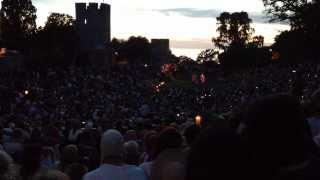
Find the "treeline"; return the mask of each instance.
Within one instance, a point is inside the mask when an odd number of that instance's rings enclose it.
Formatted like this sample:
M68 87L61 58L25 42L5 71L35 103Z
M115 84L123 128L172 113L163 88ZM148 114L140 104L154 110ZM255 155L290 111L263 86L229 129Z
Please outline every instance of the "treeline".
M9 49L17 50L24 55L24 63L31 66L54 66L79 65L79 64L83 65L83 62L89 62L88 59L82 58L85 56L79 52L79 37L76 30L75 20L69 14L51 13L43 27L37 27L36 22L37 17L36 14L37 10L30 0L3 0L0 12L0 19L1 45ZM150 43L147 38L138 36L140 37L131 37L127 40L112 39L111 44L106 44L106 48L111 46L112 52L112 57L118 61L124 61L146 63L150 61Z
M264 42L263 36L253 36L254 30L251 26L252 21L246 12L240 12L230 13L226 12L222 13L217 18L217 30L219 36L213 38L215 49L207 49L200 53L197 59L198 63L204 63L213 62L229 68L249 67L263 65L273 62L282 63L298 63L302 61L319 61L320 39L320 0L314 0L310 1L304 0L262 0L266 9L266 13L270 18L270 22L284 23L290 25L290 30L282 32L276 36L274 44L268 48L263 46Z

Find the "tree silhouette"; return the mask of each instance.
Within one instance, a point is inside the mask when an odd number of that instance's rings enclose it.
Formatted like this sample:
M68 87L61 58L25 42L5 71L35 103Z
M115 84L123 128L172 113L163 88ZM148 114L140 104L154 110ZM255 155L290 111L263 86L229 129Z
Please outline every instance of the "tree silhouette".
M131 36L127 41L123 40L115 39L115 38L111 41L111 45L113 50L114 55L118 58L116 59L121 60L125 59L132 63L149 63L150 59L150 53L151 49L150 43L147 38L139 36L137 37Z
M217 31L219 32L219 36L215 38L213 38L213 41L216 47L225 51L230 46L245 46L245 45L250 39L254 31L255 30L249 26L252 21L249 17L247 12L234 12L236 13L222 12L218 18L217 16L217 24L218 26Z
M52 13L48 18L43 28L39 28L34 38L34 48L37 51L34 53L40 61L43 61L43 63L47 63L51 65L67 65L71 64L75 60L75 56L77 47L78 37L77 37L72 16L66 14Z
M217 50L211 49L207 49L203 51L198 55L197 60L198 63L203 63L211 61L216 61L217 59L217 57L219 53Z
M294 0L296 1L288 0L263 0L267 13L272 17L271 21L285 21L289 22L291 26L291 30L283 32L275 38L275 43L273 46L281 55L281 59L288 61L293 62L304 59L318 59L319 57L318 53L320 49L318 45L320 40L320 12L320 0Z
M260 35L261 36L255 36L253 37L251 42L248 43L250 44L247 44L251 47L254 47L259 48L263 47L264 43L264 37Z
M45 28L49 29L52 28L73 28L74 24L74 22L73 17L67 14L53 13L49 16L45 25Z
M251 26L252 21L249 17L247 12L236 12L234 13L222 12L218 18L217 16L217 21L219 36L212 39L214 44L221 51L205 51L200 54L200 61L202 58L201 57L211 57L206 55L206 54L210 53L212 58L218 55L219 63L224 67L245 67L255 65L257 65L257 57L260 53L260 48L262 48L264 43L264 36L256 36L252 38L252 34L254 33L254 29Z
M263 0L264 5L266 8L266 13L272 17L271 20L272 21L290 21L288 22L293 23L296 21L297 17L301 12L304 8L305 6L308 2L308 0Z
M26 46L26 41L32 33L34 33L36 29L36 9L33 5L31 0L2 0L2 6L0 12L0 16L1 22L0 26L3 40L6 46L10 48L21 50Z

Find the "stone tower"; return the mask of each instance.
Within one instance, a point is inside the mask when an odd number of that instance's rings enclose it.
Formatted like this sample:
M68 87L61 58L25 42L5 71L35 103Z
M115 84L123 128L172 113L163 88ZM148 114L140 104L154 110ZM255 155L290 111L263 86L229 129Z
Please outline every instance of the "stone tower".
M151 42L151 49L152 65L155 66L160 66L162 65L170 62L171 51L170 50L170 40L168 39L152 39Z
M89 6L85 3L75 3L76 13L76 26L78 34L80 38L80 47L82 52L85 52L100 49L104 49L108 48L108 43L109 45L111 37L110 16L110 5L102 3L100 5L97 3L89 3Z

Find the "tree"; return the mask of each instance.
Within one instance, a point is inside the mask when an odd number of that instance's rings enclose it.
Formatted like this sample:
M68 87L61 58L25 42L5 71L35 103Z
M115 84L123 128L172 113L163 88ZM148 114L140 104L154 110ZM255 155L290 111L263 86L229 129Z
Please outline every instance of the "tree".
M35 53L41 61L46 64L57 65L68 65L72 63L75 59L76 49L77 51L78 38L75 30L74 21L72 16L66 14L52 13L48 18L46 23L44 27L38 29L36 34L33 39L34 41L34 49L36 49Z
M259 48L263 47L264 43L264 37L260 35L261 36L255 36L253 37L251 42L249 42L248 46L251 47Z
M53 13L49 16L45 25L45 28L73 28L74 24L74 22L73 17L67 14Z
M318 0L263 0L264 4L266 8L266 12L272 17L270 21L284 21L289 22L291 26L291 30L289 31L282 32L279 36L275 38L275 44L273 45L281 55L281 59L289 61L294 62L300 59L319 59L319 48L318 44L320 40L320 24L319 20L320 16L320 1Z
M219 36L213 39L215 46L222 50L226 51L229 46L245 46L245 44L250 40L252 33L253 35L254 29L249 25L252 21L249 17L247 12L234 12L236 13L222 12L218 18L217 16L217 24L218 26L217 31L219 32Z
M0 12L0 16L1 22L0 26L2 34L2 38L7 47L10 48L22 50L26 45L26 41L32 33L34 33L36 29L36 9L33 5L31 0L2 0L2 6Z
M203 63L211 61L216 61L217 59L217 57L219 53L217 50L211 49L207 49L203 51L198 55L197 60L198 63Z
M151 47L149 42L147 38L139 36L137 37L131 36L126 43L125 47L126 55L128 58L134 61L139 61L147 64L150 59L150 49Z
M221 51L205 51L199 56L209 57L214 57L217 55L220 64L225 67L245 67L255 65L257 65L257 56L259 49L263 47L264 41L263 36L256 36L252 38L252 34L254 33L254 29L250 27L252 21L249 17L247 12L238 12L232 13L224 12L217 17L217 21L219 36L213 39L214 45Z
M266 13L270 15L272 17L271 21L287 21L291 22L295 21L295 20L297 16L296 16L304 7L308 2L308 0L263 0L264 5L266 8Z
M111 45L113 50L114 55L116 55L117 59L125 59L130 61L128 62L143 63L149 63L150 57L151 46L150 43L147 38L139 36L137 37L131 36L127 41L123 40L115 39L115 38L111 41Z

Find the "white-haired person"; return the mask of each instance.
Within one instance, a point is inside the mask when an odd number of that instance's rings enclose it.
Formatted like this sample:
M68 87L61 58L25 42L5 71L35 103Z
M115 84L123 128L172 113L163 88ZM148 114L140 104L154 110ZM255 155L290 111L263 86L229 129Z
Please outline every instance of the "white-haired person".
M0 151L0 179L3 180L10 180L15 179L16 174L15 174L14 170L14 166L12 158L5 152L4 151Z
M126 165L124 162L124 139L120 132L116 130L112 129L113 130L108 130L102 135L100 147L101 149L101 166L95 170L88 173L84 176L84 180L102 180L106 179L111 180L147 180L144 172L141 168L134 166Z

